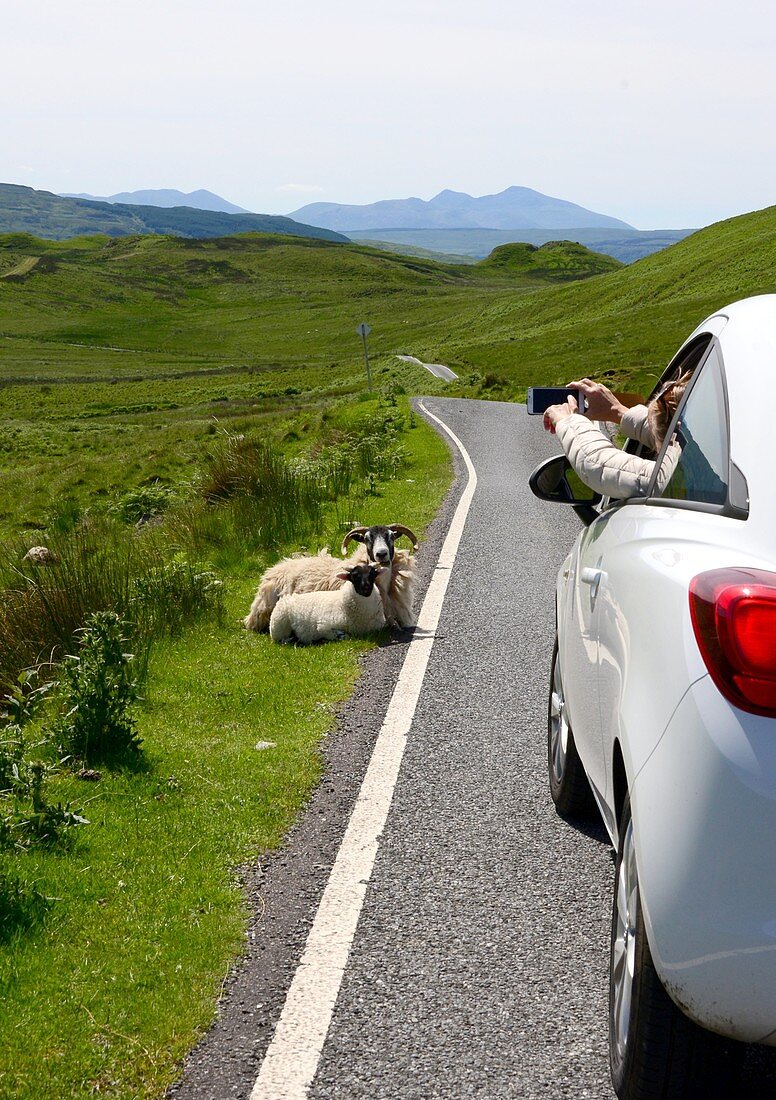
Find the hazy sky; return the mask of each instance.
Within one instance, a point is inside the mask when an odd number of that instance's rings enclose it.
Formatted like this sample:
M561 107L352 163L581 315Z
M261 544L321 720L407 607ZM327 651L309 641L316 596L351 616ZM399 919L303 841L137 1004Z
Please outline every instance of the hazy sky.
M47 190L104 194L150 187L207 188L255 212L285 213L316 200L357 203L415 195L428 199L445 187L482 195L520 184L623 219L640 228L695 226L776 203L776 7L771 0L738 0L733 5L706 0L511 0L353 2L334 0L2 0L0 180Z

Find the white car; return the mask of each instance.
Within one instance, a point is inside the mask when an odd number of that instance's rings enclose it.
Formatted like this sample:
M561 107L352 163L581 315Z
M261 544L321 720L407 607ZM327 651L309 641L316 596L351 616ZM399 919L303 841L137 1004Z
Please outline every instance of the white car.
M563 455L543 463L532 475L531 488L544 499L575 505L586 524L559 572L556 597L557 641L553 658L548 725L550 794L562 816L581 816L597 805L617 852L611 943L609 1030L612 1081L620 1098L740 1096L735 1084L743 1043L776 1044L776 294L734 303L705 320L686 341L662 376L661 383L695 369L657 462L675 433L683 451L663 494L603 501L581 488Z

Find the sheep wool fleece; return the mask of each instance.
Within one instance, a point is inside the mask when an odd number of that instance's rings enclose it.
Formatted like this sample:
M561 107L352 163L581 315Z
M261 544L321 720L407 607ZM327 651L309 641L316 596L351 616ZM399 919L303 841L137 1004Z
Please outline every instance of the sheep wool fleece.
M627 453L614 445L606 434L585 416L575 413L557 422L556 435L573 468L583 482L595 491L607 497L622 498L645 496L656 466L654 460ZM647 406L639 405L624 413L620 427L625 435L653 449L655 442L647 420ZM681 451L677 443L672 443L661 466L655 491L659 494L671 478Z
M386 624L380 595L376 587L368 597L358 595L351 583L346 582L342 588L335 591L329 591L298 593L283 597L274 608L269 623L269 633L274 642L285 642L294 638L303 645L319 641L334 641L345 635L361 636L381 629Z

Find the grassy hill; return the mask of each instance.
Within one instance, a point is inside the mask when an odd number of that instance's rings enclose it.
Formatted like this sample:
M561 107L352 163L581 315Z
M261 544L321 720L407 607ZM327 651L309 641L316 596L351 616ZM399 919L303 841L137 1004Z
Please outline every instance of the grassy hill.
M209 238L245 232L260 232L297 235L330 240L346 240L340 234L300 223L286 217L247 213L233 214L182 206L170 208L115 203L66 197L18 185L0 184L0 233L28 233L47 239L60 240L93 233L120 236L132 234L170 234L186 237Z
M609 256L591 251L583 245L568 241L550 241L537 247L529 243L511 243L495 248L488 257L479 263L480 269L508 271L514 273L531 274L548 281L572 281L616 270L622 266L620 262Z
M721 306L747 296L776 291L776 206L712 225L661 252L598 279L543 290L518 298L505 296L484 306L461 311L443 337L429 339L415 353L429 361L440 360L464 372L473 367L488 376L491 395L523 399L526 386L533 384L559 384L584 374L610 380L626 390L647 391L681 342L703 318Z
M311 239L252 235L204 241L157 237L87 237L60 243L17 234L0 238L0 410L5 428L0 441L7 463L6 490L0 498L0 527L39 521L62 501L162 477L174 482L189 475L215 419L243 428L259 418L297 435L314 434L328 406L364 388L362 350L354 329L362 320L371 324L370 350L377 386L393 380L411 392L431 392L442 386L423 371L395 360L397 352L448 364L461 376L461 386L445 391L522 400L526 385L562 383L582 374L596 375L628 390L646 391L678 345L703 317L728 301L776 289L776 207L711 226L664 251L627 267L606 271L613 262L567 242L553 247L506 246L478 265L455 265ZM569 275L604 271L594 277L569 283Z
M395 352L412 354L430 331L447 334L460 311L529 292L557 278L558 271L525 264L458 266L396 256L355 245L284 236L250 235L221 239L89 236L57 243L15 233L0 238L0 409L4 426L0 440L5 476L0 494L0 530L45 523L59 510L84 506L95 494L108 495L160 478L172 484L189 478L216 422L228 422L243 432L260 420L306 440L315 436L328 407L364 388L362 349L355 328L363 320L373 326L370 347L377 386L392 379L414 393L440 385L421 369L397 362ZM586 270L601 266L592 254ZM565 246L557 246L556 261L565 254Z

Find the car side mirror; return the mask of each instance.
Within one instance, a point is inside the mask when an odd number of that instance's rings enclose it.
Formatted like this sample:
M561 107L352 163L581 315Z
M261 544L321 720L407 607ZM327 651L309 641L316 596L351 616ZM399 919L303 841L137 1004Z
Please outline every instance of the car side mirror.
M584 483L578 476L565 455L557 455L545 460L534 469L529 478L529 486L534 495L540 499L555 503L569 504L573 506L582 520L588 525L598 514L594 507L601 502L602 496Z

